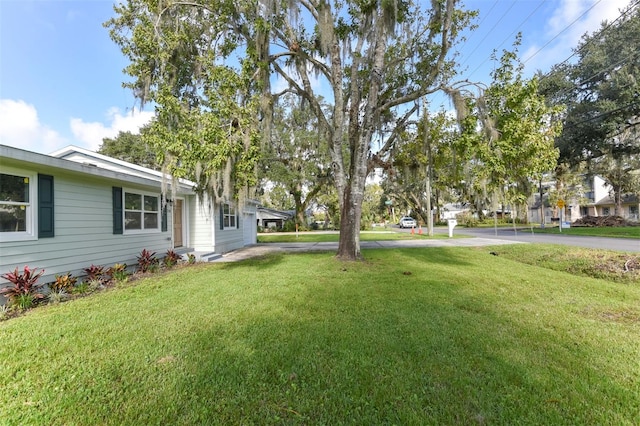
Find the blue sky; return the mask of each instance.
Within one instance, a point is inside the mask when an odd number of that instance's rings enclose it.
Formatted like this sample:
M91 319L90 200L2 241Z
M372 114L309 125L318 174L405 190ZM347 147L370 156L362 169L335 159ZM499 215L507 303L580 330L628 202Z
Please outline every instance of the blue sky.
M129 90L122 88L122 82L127 78L122 72L127 62L102 25L113 15L113 0L0 0L0 143L46 154L70 144L96 150L104 137L113 137L121 130L135 132L151 118L151 112L137 110L135 101ZM551 65L567 59L583 33L597 30L603 20L615 20L628 0L467 0L467 8L480 10L480 15L476 21L479 26L459 48L466 72L462 75L474 81L490 82L489 74L494 64L490 59L492 50L510 48L517 30L522 32L521 60L526 60L526 72L529 76L538 69L546 72Z

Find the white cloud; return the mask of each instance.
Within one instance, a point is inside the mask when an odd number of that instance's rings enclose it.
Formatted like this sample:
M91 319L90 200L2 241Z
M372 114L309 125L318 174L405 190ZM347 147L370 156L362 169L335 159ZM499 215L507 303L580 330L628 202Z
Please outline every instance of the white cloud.
M72 143L91 150L97 150L105 137L114 137L121 131L127 131L138 134L140 128L150 121L155 113L147 111L130 111L124 114L117 108L112 108L107 112L105 122L86 122L80 118L71 118L69 123L70 129L76 140L70 140L59 132L40 122L36 107L22 100L0 99L0 143L6 145L41 153L50 153Z
M149 122L155 114L149 111L135 111L131 110L123 115L118 108L111 108L107 113L108 126L101 122L86 122L79 118L71 118L70 123L71 131L78 142L87 149L96 150L100 147L104 138L113 138L121 131L128 131L135 134L139 133L139 129Z
M41 123L40 122L36 108L22 100L0 99L0 143L11 146L27 150L43 153L51 152L68 144L67 140L54 130Z
M539 68L545 71L551 66L567 59L572 53L572 49L576 48L582 36L586 33L593 33L599 29L603 21L613 22L620 14L620 10L625 8L629 4L629 0L606 0L598 2L594 0L562 0L551 16L537 42L529 47L521 56L523 60L527 61L526 66L529 71L534 71ZM546 45L554 36L556 38ZM584 16L580 15L586 12Z

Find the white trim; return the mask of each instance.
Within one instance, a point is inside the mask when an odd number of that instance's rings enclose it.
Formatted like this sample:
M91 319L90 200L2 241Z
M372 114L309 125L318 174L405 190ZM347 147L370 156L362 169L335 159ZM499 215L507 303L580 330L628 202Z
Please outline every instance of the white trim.
M175 248L175 242L173 230L174 223L173 222L173 210L176 204L175 200L182 200L182 244L181 248L190 247L188 238L189 234L187 231L188 225L188 205L187 201L185 197L176 197L172 204L171 225L171 231L172 247Z
M223 230L228 230L237 229L239 228L238 223L238 219L237 208L234 204L230 203L222 203L223 215L222 214L223 226ZM233 223L234 221L233 227L232 225L226 226L225 223L225 219L226 217L233 218ZM229 214L227 214L223 211L225 206L229 206ZM233 208L233 214L230 213Z
M37 213L38 209L37 198L38 194L37 185L38 174L33 171L7 167L3 167L1 173L4 174L23 177L29 179L29 201L26 208L26 231L8 232L0 232L0 242L27 241L37 240L37 230L38 218Z
M127 188L123 188L122 191L123 202L122 206L123 222L123 235L141 234L160 233L162 229L162 218L161 195L162 194L153 192ZM126 229L126 213L127 211L125 202L127 193L142 196L141 224L142 229L138 229L130 230ZM157 228L144 228L144 196L154 197L157 198Z

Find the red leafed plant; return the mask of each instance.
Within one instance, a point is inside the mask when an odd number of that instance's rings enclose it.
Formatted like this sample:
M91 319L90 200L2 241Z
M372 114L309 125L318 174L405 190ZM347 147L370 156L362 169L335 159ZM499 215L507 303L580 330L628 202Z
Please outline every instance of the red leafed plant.
M168 249L165 256L163 259L163 264L164 264L166 268L170 268L174 266L181 260L181 256L177 253L175 251Z
M101 281L103 278L104 273L105 275L105 271L103 266L99 266L92 264L91 266L83 269L87 276L87 280L90 281Z
M12 304L15 303L22 305L24 300L36 300L43 299L44 295L38 291L40 286L36 284L38 279L44 274L44 270L36 272L37 268L32 270L27 266L25 266L23 272L19 272L18 268L11 272L2 275L0 276L13 284L0 290L0 293L7 297ZM21 306L25 308L30 306Z
M137 258L138 267L138 271L143 273L150 272L154 272L157 268L159 260L155 256L157 252L152 252L146 249L143 249L140 254Z

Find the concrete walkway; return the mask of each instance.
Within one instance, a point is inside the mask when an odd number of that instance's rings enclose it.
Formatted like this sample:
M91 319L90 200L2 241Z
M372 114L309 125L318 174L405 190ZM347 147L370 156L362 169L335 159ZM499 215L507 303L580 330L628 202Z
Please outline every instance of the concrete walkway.
M233 262L266 255L270 253L324 251L332 251L337 252L338 246L338 242L299 243L292 242L288 243L260 243L242 248L225 254L211 262ZM361 241L361 249L380 248L390 249L397 248L417 248L440 247L473 247L508 244L518 244L521 242L505 240L485 238L465 238L422 240L401 240L379 241Z

